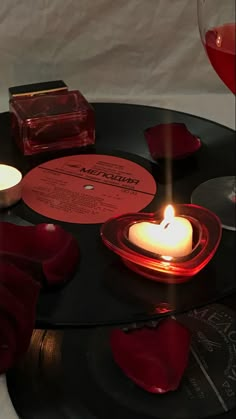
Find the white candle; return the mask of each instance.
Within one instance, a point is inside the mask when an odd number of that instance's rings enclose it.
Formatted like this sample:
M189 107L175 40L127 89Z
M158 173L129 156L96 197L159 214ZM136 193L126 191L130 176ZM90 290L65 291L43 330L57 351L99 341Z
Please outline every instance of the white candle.
M14 186L20 182L22 178L22 176L19 170L14 167L8 165L2 164L0 164L0 190L8 189Z
M192 236L193 232L191 223L184 217L174 217L174 212L173 207L169 205L165 211L164 220L159 224L148 222L141 222L134 224L129 228L128 237L132 243L148 251L167 257L180 257L188 255L192 250Z
M5 208L14 204L21 198L21 185L22 175L20 171L14 167L4 164L0 164L0 208Z

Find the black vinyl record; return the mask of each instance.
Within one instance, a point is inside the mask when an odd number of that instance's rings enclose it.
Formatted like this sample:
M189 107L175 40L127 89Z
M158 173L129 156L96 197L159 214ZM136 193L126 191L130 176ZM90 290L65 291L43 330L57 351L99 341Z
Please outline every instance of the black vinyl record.
M235 291L236 287L236 276L235 265L232 261L235 253L235 232L223 231L221 242L215 255L208 265L188 282L175 285L167 285L144 278L127 268L118 256L106 248L100 237L100 230L101 224L79 224L59 223L77 238L80 248L80 260L77 271L72 279L60 288L42 291L38 300L36 322L37 327L49 328L56 326L66 327L79 325L83 326L117 324L155 318L173 313L179 313L217 301ZM17 212L23 219L12 214L0 215L0 220L9 221L21 225L28 225L32 223L49 222L57 222L38 215L22 203ZM157 204L158 193L149 206L147 211L152 211ZM146 161L146 167L151 166L150 162Z
M199 419L210 418L232 419L236 412L236 350L236 325L235 312L225 305L213 304L176 317L193 332L188 366L177 390L161 395L155 395L144 391L127 378L114 362L109 343L110 328L77 329L49 331L35 330L32 339L30 348L24 361L8 374L8 389L15 408L19 416L23 419L121 419ZM158 327L158 321L144 324L132 324L126 327L126 331L139 327Z
M235 251L235 233L224 230L220 246L210 263L188 283L168 286L141 277L124 266L120 259L104 246L100 237L100 224L75 224L55 221L38 214L21 201L9 211L1 214L14 222L36 224L46 222L57 222L77 237L80 246L81 258L76 275L61 289L41 293L37 308L37 326L42 327L78 325L104 325L138 321L154 318L170 312L179 313L214 302L235 291L236 287L236 273L234 261ZM224 175L233 175L235 168L235 134L233 130L194 116L168 110L134 105L110 104L95 104L96 120L96 143L94 147L79 150L79 154L104 154L124 158L141 166L150 173L157 183L157 193L144 210L148 212L156 209L166 203L189 203L192 192L198 184L207 179ZM152 161L144 135L144 129L159 123L173 123L184 123L190 131L203 141L201 149L191 157L170 163ZM22 156L10 140L9 115L1 115L0 151L3 161L16 166L25 174L35 167L52 159L78 154L78 150L72 150L41 154L29 157Z

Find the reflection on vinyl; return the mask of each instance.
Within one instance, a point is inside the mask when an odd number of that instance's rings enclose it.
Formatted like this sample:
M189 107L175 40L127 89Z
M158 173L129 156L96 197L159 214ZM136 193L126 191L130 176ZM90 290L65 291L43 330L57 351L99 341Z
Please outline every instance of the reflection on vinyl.
M44 168L40 172L45 174L49 159L61 159L71 165L60 169L70 173L70 180L77 169L78 157L66 159L66 155L99 154L110 156L111 163L118 158L129 160L127 167L131 166L130 162L140 166L140 172L148 171L158 185L157 193L144 211L154 211L165 203L188 203L193 190L204 181L224 174L227 167L228 176L235 173L235 131L213 122L190 115L165 109L127 104L95 103L94 107L96 115L96 143L93 148L64 150L50 153L41 153L26 157L17 151L10 137L10 122L8 113L0 114L1 128L1 159L17 167L25 174L38 165ZM167 287L147 281L125 268L120 260L102 244L99 235L100 224L75 224L57 221L78 238L81 250L81 262L77 274L63 289L51 293L41 295L37 309L37 326L52 327L56 325L97 325L148 320L152 314L162 312L163 306L180 312L211 303L236 290L235 276L235 233L224 231L221 243L216 255L209 265L186 286L176 287ZM171 162L161 161L157 163L151 160L144 132L147 127L172 123L184 123L189 131L201 139L203 145L197 154L183 160ZM43 212L39 214L22 201L10 209L10 213L30 223L52 222ZM51 184L46 186L55 198L52 206L57 207L61 205L56 198L59 192L63 193L64 199L68 197L64 182L69 180L59 173L59 183L55 171L53 177L57 188L54 195ZM87 195L96 191L87 179L83 185ZM37 188L41 203L44 199L48 202L47 193ZM85 171L91 167L83 167L83 174L90 177L91 173ZM105 171L101 170L99 177L106 178ZM121 181L120 174L112 180ZM89 201L91 205L90 210L94 211L93 207L94 201ZM75 203L71 201L72 208L67 209L73 211ZM109 167L109 156L105 160Z
M53 292L41 293L37 308L37 327L49 328L54 326L119 324L123 322L132 322L140 320L147 320L166 313L163 307L168 307L168 311L179 313L190 309L214 302L235 291L236 287L235 276L235 264L233 263L235 251L235 238L233 233L224 231L220 245L215 256L207 266L187 283L178 285L167 286L142 277L125 267L119 257L105 247L100 238L100 225L95 224L87 225L63 224L63 227L77 237L81 251L81 258L78 270L73 278L63 287ZM22 217L33 223L52 222L41 218L26 207L22 209ZM11 215L4 220L22 224L29 224ZM152 211L154 207L148 210Z
M189 364L180 386L176 391L161 395L150 394L141 389L128 379L113 361L109 343L110 328L105 328L58 331L34 331L30 349L23 363L8 374L8 382L9 392L17 412L22 419L120 419L201 419L209 417L221 419L232 419L235 415L236 374L235 369L236 360L235 345L236 324L235 313L225 305L210 305L176 317L192 331L192 340ZM157 322L148 322L145 327L156 327ZM144 326L133 324L127 327L128 333L131 328Z

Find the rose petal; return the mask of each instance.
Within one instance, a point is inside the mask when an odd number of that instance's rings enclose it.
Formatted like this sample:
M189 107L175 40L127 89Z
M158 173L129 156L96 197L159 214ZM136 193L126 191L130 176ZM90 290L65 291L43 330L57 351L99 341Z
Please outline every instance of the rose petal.
M149 149L151 155L154 160L166 158L178 159L187 157L195 152L201 147L201 143L200 139L193 135L187 128L185 124L179 123L172 123L168 124L160 124L146 129L144 133Z
M17 265L20 268L27 272L35 278L44 283L45 279L49 285L61 283L71 278L77 266L79 258L79 248L76 239L69 233L59 226L52 224L41 224L34 226L20 226L6 222L0 222L0 234L2 239L0 242L0 255L6 260Z
M32 279L29 275L12 265L5 263L0 263L0 338L0 372L6 371L15 361L25 353L29 345L35 322L35 315L36 305L40 287L38 283Z
M126 333L118 329L113 330L110 337L110 342L114 360L128 377L145 390L152 393L163 393L171 390L175 390L178 387L184 372L187 366L190 346L190 333L188 329L175 320L171 319L167 319L162 321L157 327L152 329L148 328L138 329L132 332Z

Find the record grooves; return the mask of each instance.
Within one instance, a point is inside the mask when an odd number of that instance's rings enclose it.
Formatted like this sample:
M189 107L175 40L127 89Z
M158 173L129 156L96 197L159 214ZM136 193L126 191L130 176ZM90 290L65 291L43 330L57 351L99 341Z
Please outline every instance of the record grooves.
M162 307L167 307L169 312L179 313L216 301L230 294L236 290L235 276L235 267L232 263L234 256L235 241L233 232L224 231L220 245L212 261L197 275L189 283L168 287L143 278L123 265L120 259L106 248L100 238L100 223L85 224L56 221L38 214L22 202L14 210L12 221L20 224L52 222L60 224L74 235L78 240L81 252L81 258L78 270L72 280L68 282L66 286L54 292L41 292L37 309L37 327L47 328L54 327L106 325L145 320L166 314ZM132 198L125 198L119 209L128 202L131 206L136 205L137 196L142 198L138 205L148 205L144 210L150 212L155 211L158 205L163 205L165 198L163 185L159 184L158 165L138 156L123 152L118 152L117 156L106 154L83 154L78 158L72 157L53 160L50 164L61 169L63 174L69 170L70 174L82 169L86 166L88 170L91 165L100 170L93 176L103 176L101 167L112 167L115 178L112 182L119 183L118 178L133 179L129 172L133 170L135 179L142 172L145 179L150 181L150 196L137 192L146 188L142 182L136 186L138 190L130 189L128 193L138 193ZM109 195L115 195L113 190L118 190L118 196L113 198L119 202L120 196L126 195L116 186L110 186L110 179L105 192L101 189L96 199L102 194ZM72 187L88 185L92 182L87 177L92 175L82 171L86 179L82 179L82 183L76 184ZM92 221L96 221L103 212L91 210L90 216ZM35 197L39 194L42 178L45 182L43 188L47 185L48 179L43 172ZM41 199L43 204L42 211L47 210L51 206L45 200L45 190ZM157 183L157 194L154 194L154 187L153 178ZM70 183L70 177L64 180L64 187ZM28 183L26 174L26 184L31 188L31 181ZM62 216L69 217L63 209ZM83 209L79 216L84 218ZM86 201L88 205L94 205L90 201ZM15 220L14 215L21 217ZM42 161L39 167L44 167ZM6 219L11 221L11 215ZM58 179L54 180L58 186ZM120 173L129 173L125 176ZM59 178L59 183L64 179Z
M150 394L140 389L127 378L119 369L113 361L108 339L110 328L81 329L71 329L63 331L48 331L36 330L33 335L30 348L24 362L8 374L9 393L18 414L25 419L61 419L112 419L167 419L201 419L209 417L221 419L231 419L235 417L236 389L235 362L236 362L235 343L236 324L235 313L225 305L213 304L186 314L178 316L178 320L190 328L193 334L189 364L181 384L177 391L161 395ZM125 330L144 326L139 324L128 325ZM146 327L156 327L158 321L145 324ZM229 304L233 302L232 298Z
M82 258L76 277L65 287L52 293L41 293L37 310L37 326L50 327L55 330L35 330L30 349L24 361L16 368L8 373L8 384L10 396L21 419L164 419L203 419L209 417L216 419L233 419L235 415L235 301L235 235L224 230L221 244L212 262L192 281L184 287L167 289L147 281L131 272L101 244L99 233L99 224L74 224L61 221L61 225L75 235L81 244ZM97 122L97 140L94 148L81 150L81 154L99 154L126 159L140 166L151 174L157 183L159 189L144 211L153 211L166 201L166 175L164 162L157 164L150 160L150 154L143 135L145 129L158 123L184 123L192 133L201 139L202 146L198 153L186 160L174 162L172 166L173 184L173 203L188 203L193 189L204 180L224 175L227 167L227 174L233 175L235 170L235 132L216 123L178 112L144 106L95 103ZM179 315L179 320L187 323L194 333L194 344L189 366L182 384L178 391L158 399L140 390L122 374L113 362L108 343L109 329L113 325L130 323L129 327L138 327L147 322L150 328L156 325L156 319L168 310L185 314ZM34 156L28 159L19 154L10 138L10 128L9 114L2 114L1 118L1 158L8 164L14 165L25 174L31 169L51 159L78 154L78 150ZM22 225L29 223L54 222L20 202L4 217ZM209 375L207 368L199 368L199 359L204 367L209 366ZM217 300L217 305L205 306ZM196 306L201 307L192 312L188 312ZM222 300L227 294L232 297ZM92 186L86 182L85 186Z

